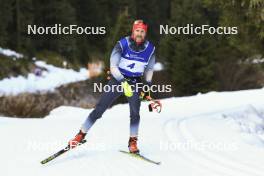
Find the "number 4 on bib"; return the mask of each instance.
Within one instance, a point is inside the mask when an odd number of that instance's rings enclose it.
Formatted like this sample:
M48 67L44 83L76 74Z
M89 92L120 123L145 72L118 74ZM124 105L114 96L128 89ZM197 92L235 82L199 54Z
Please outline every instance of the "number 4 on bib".
M127 66L128 67L131 69L133 69L135 65L135 63L133 63Z

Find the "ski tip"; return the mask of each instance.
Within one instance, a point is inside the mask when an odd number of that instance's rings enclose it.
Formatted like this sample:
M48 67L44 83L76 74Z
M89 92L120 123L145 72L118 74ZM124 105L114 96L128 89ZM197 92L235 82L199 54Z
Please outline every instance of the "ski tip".
M154 164L161 165L161 162L157 162Z
M44 160L40 162L42 165L46 164L47 162Z
M43 160L39 163L44 164L45 164L49 162L62 154L70 150L70 146L68 144L68 146L54 154L44 160ZM85 140L83 140L77 145L81 145L87 142L88 141L84 139Z
M40 163L43 165L54 159L54 157L52 156L48 158L41 161Z

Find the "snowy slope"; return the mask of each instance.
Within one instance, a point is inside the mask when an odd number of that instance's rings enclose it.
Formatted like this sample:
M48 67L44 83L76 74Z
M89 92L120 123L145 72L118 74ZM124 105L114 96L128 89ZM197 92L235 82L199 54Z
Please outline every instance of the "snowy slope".
M42 72L41 76L37 76L33 73L29 73L26 77L24 76L19 76L15 77L7 78L0 80L0 96L7 95L16 95L20 93L26 93L24 92L33 93L51 91L60 86L64 84L81 81L85 80L89 78L88 70L82 67L78 72L71 69L66 69L53 66L54 65L47 64L43 61L35 61L35 65L46 70ZM5 49L0 47L0 54L10 57L15 60L15 59L24 58L23 54L18 53L15 51L9 49ZM33 60L37 60L34 57Z
M0 54L2 54L6 56L9 56L15 58L23 58L23 55L14 51L9 49L5 49L0 47Z
M26 92L33 93L47 91L52 91L56 88L64 84L81 81L88 79L88 70L84 68L81 68L79 72L75 71L71 69L67 69L56 67L52 65L46 64L45 62L41 61L36 61L36 65L42 68L46 68L46 71L43 71L41 76L37 76L33 73L29 73L27 77L22 76L7 78L0 80L0 96L3 95L11 95L9 94L15 95Z
M0 118L0 137L2 141L0 153L0 163L2 175L32 175L36 176L59 175L91 175L95 176L104 175L113 175L117 176L130 175L152 175L156 176L167 175L192 176L263 176L264 170L263 164L264 160L264 89L243 91L201 94L196 96L166 99L162 100L164 108L161 114L148 112L146 103L142 104L139 144L142 154L163 163L159 166L155 165L121 154L118 150L127 148L129 111L127 104L117 105L107 111L91 130L87 136L87 143L43 166L39 162L63 147L68 140L73 137L91 110L69 107L60 107L54 110L45 119L26 119Z

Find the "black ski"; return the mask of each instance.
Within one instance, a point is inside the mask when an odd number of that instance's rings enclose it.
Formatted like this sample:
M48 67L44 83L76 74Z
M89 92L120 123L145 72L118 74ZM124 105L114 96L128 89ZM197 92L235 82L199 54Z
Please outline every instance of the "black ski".
M161 163L162 162L158 162L150 159L144 156L139 153L132 153L122 150L119 151L122 153L127 154L131 156L142 160L153 164L160 165Z
M68 144L68 146L52 155L45 159L41 161L41 164L45 164L50 161L56 158L66 152L70 150L70 146ZM84 140L77 145L81 145L85 143L87 141L85 140Z

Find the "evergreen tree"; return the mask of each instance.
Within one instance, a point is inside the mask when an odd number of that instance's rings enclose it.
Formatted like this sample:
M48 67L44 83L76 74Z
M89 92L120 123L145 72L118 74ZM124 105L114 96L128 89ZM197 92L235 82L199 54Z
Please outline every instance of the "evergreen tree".
M109 38L108 36L107 47L107 51L108 51L105 57L105 62L108 66L109 64L109 57L112 50L115 45L121 38L122 37L131 35L131 27L133 23L133 20L128 13L128 9L125 9L119 16L115 25L112 29Z
M0 46L3 47L7 47L8 41L9 41L8 34L9 34L8 27L12 21L13 20L12 17L13 13L12 12L12 0L0 0L0 19L1 23L0 28Z
M56 1L50 0L45 1L35 1L34 3L35 11L35 15L34 24L37 24L39 26L53 26L56 24L61 24L61 26L67 26L76 24L75 10L72 6L69 0L60 0ZM38 50L49 50L57 52L65 56L73 62L76 55L76 35L38 35L34 37Z
M177 95L181 95L192 94L199 92L205 92L212 89L216 86L213 69L214 69L214 61L211 57L210 51L215 48L215 37L207 35L190 35L177 34L173 35L168 35L163 38L161 42L160 51L161 57L165 59L167 68L174 87L176 89ZM182 1L178 0L173 0L171 8L171 18L169 26L185 26L188 24L194 24L194 26L199 26L210 22L206 17L205 12L202 5L199 1L191 0Z

